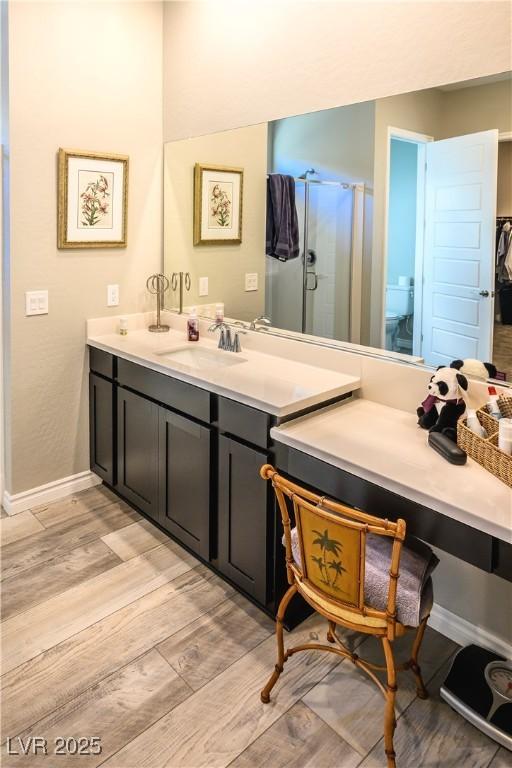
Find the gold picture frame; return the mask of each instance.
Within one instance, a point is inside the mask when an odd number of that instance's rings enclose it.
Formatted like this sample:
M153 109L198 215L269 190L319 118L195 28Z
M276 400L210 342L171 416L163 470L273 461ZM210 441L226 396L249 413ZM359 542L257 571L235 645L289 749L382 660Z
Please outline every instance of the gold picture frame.
M234 245L242 243L243 187L243 168L196 163L194 167L194 207L193 240L194 245Z
M58 157L58 186L57 245L59 249L124 248L127 244L127 222L129 157L125 155L109 154L59 148Z

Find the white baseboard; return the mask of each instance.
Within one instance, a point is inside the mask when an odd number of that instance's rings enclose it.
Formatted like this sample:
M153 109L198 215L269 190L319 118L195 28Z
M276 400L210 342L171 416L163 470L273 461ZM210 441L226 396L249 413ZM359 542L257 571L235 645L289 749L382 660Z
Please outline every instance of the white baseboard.
M439 605L435 604L428 622L430 626L463 647L470 644L476 644L501 655L508 659L512 659L512 646L510 642L482 627L473 624Z
M3 494L3 506L8 515L13 515L42 504L52 502L71 494L81 491L99 484L102 482L98 476L89 470L67 477L63 478L35 488L15 494L10 494L5 490Z

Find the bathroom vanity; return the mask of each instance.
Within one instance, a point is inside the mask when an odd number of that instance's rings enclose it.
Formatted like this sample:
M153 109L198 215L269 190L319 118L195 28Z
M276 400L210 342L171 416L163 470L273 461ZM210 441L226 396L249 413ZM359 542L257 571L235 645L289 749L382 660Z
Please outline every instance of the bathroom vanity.
M281 541L282 533L271 487L260 479L260 466L276 461L270 430L298 415L344 398L359 387L359 377L336 373L251 352L244 355L217 351L213 341L196 346L184 344L182 334L155 335L141 329L125 338L113 333L90 342L90 468L112 489L273 616L287 585ZM290 625L298 621L304 608L298 601L289 618ZM196 359L197 368L178 361Z
M313 487L319 492L375 515L395 520L399 517L406 521L407 532L480 569L512 581L512 490L471 459L462 467L449 464L427 445L425 431L419 429L410 413L367 400L355 398L273 429L271 433L275 448L277 470Z

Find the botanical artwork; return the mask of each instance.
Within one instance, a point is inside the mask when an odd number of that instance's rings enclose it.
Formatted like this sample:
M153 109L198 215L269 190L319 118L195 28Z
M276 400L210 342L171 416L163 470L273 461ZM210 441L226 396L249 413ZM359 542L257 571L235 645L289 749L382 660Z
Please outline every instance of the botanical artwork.
M78 179L80 193L79 226L80 227L112 228L112 216L111 191L113 187L114 174L110 173L99 174L94 172L84 170L79 172Z
M338 583L346 569L342 564L341 556L343 544L340 541L329 537L328 528L321 532L317 530L312 531L318 537L313 540L312 544L320 549L320 555L311 555L311 558L318 568L320 572L320 582L328 586L337 591L341 591Z
M233 192L233 184L214 181L209 181L209 187L210 191L209 196L210 200L209 227L229 227L231 223L231 215Z
M58 201L58 247L63 249L78 248L102 248L125 247L127 240L128 156L119 155L109 155L90 152L59 149Z
M194 224L193 239L194 245L232 245L241 243L242 229L243 169L230 167L207 165L196 163L194 169Z

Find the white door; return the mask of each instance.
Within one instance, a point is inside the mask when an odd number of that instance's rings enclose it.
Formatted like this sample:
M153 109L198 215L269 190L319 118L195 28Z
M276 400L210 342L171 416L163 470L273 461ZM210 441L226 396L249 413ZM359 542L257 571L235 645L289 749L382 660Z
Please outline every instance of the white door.
M422 355L428 365L447 365L454 359L474 358L484 361L492 361L493 307L498 141L498 130L490 130L426 144L425 228L423 282L422 337Z

